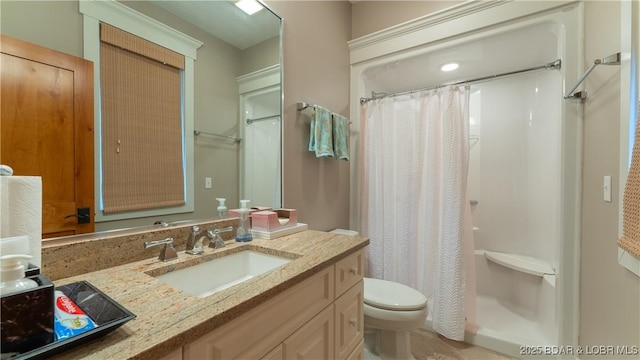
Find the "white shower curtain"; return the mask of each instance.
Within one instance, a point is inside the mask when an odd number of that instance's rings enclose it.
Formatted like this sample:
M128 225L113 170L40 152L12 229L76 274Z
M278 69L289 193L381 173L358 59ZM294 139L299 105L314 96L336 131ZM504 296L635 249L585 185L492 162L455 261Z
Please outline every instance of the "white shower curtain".
M419 290L426 296L434 330L450 339L464 340L465 316L470 323L475 323L475 281L467 281L469 285L465 295L465 278L474 273L473 268L464 262L473 261L473 245L469 201L466 190L469 152L468 86L450 86L442 88L370 101L363 105L361 117L362 149L362 233L370 238L368 255L369 276L401 283Z

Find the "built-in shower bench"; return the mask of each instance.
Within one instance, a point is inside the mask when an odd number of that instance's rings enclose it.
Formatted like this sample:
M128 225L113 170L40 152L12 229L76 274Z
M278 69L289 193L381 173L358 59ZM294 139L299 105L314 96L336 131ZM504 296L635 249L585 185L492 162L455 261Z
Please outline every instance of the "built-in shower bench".
M486 259L498 264L521 272L540 277L544 277L544 275L555 275L556 272L553 266L544 260L528 256L515 254L489 251L485 251L484 254Z

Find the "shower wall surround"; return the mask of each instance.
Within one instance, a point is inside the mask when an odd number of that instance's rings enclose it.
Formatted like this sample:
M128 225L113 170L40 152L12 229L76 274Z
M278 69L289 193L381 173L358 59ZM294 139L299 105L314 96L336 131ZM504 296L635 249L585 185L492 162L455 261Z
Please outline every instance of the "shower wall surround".
M579 65L581 5L564 2L546 2L533 4L507 3L493 6L483 3L465 3L379 33L350 42L352 70L352 119L359 123L359 98L371 96L371 91L393 93L527 69L561 59L561 68L503 77L471 84L470 126L471 132L470 170L468 183L473 215L476 256L476 305L478 332L464 336L466 341L519 357L520 345L577 345L577 266L580 255L575 250L579 243L578 224L580 188L580 103L563 100L563 83L573 83L582 72ZM351 229L359 227L358 175L359 164L353 163L351 221ZM450 61L460 62L459 71L445 74L439 72L439 66ZM526 267L540 265L545 270L537 277ZM484 255L486 250L499 254L490 261Z

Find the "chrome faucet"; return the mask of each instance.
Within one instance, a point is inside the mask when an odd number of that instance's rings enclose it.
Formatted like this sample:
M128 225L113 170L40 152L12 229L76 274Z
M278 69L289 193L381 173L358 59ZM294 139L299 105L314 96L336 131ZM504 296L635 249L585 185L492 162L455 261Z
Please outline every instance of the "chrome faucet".
M191 232L187 240L186 247L186 253L193 255L198 255L203 253L203 238L205 237L204 232L200 234L199 226L195 225L191 227Z
M228 227L220 229L209 230L207 231L207 235L210 239L209 246L211 248L217 249L225 246L225 242L224 241L220 235L220 233L224 232L228 232L233 230L233 226L228 226Z
M165 238L167 239L152 241L148 241L144 243L145 249L156 246L164 245L164 246L158 258L159 260L164 261L162 262L177 259L177 253L173 246L173 238Z
M204 241L207 237L209 240L209 247L217 249L225 246L224 240L221 238L220 233L225 232L232 231L234 227L230 226L225 228L219 229L208 230L200 232L199 226L195 225L191 227L191 232L187 240L186 249L186 254L197 255L204 253L203 252Z

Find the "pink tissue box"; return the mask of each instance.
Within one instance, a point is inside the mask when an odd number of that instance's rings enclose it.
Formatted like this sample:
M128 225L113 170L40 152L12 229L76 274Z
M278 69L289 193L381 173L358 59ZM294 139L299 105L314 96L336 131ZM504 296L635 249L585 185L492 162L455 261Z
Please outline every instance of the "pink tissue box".
M294 209L278 209L270 211L268 210L263 211L259 211L252 214L252 229L262 231L273 231L298 225L297 224L297 211ZM288 219L286 223L281 223L279 219L284 218Z
M250 215L248 216L252 217L252 214L258 211L270 210L272 208L268 207L263 207L255 206L257 207L253 207L249 208ZM240 215L240 209L232 209L228 210L228 217L239 217Z

